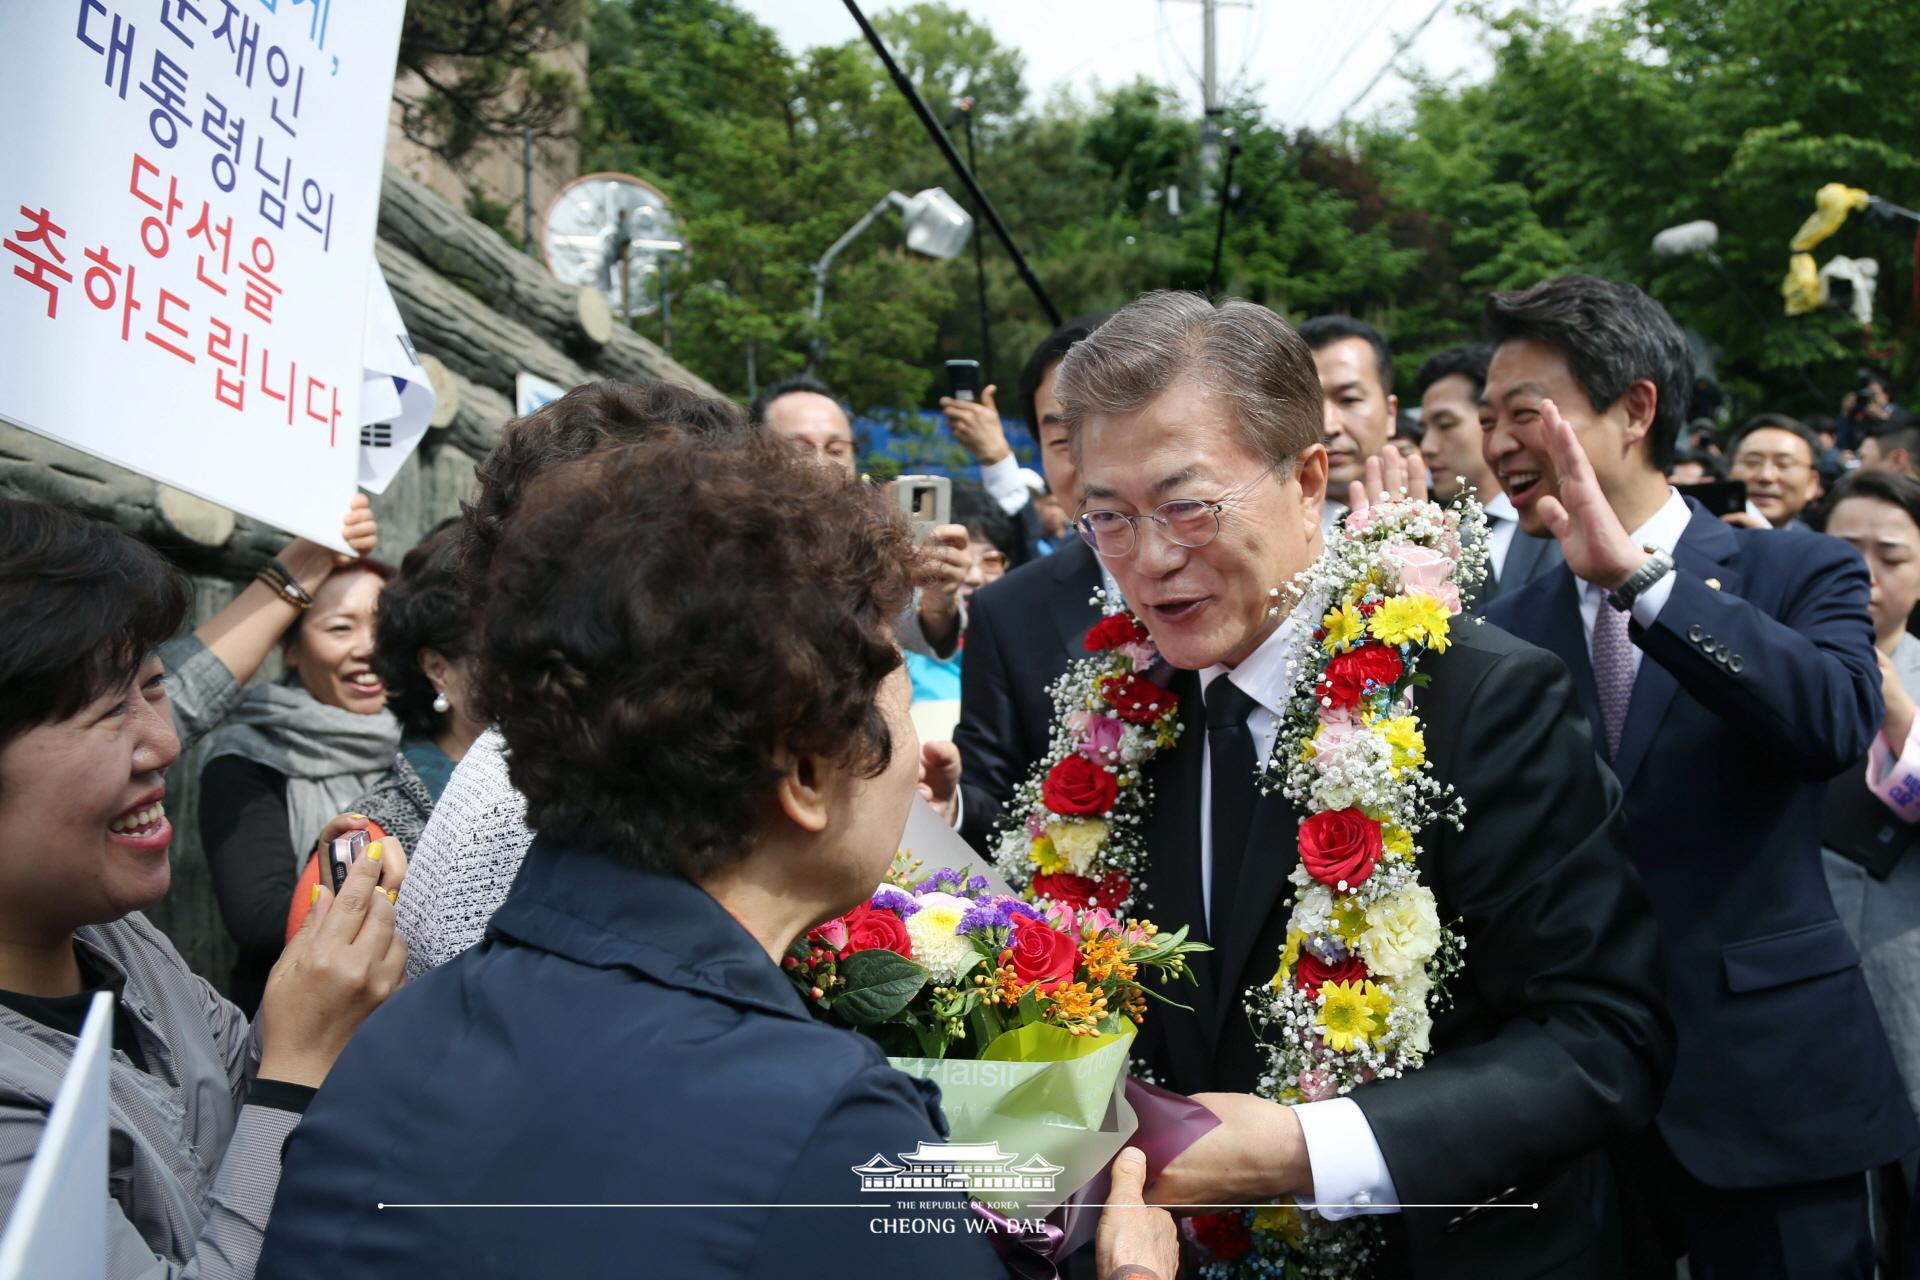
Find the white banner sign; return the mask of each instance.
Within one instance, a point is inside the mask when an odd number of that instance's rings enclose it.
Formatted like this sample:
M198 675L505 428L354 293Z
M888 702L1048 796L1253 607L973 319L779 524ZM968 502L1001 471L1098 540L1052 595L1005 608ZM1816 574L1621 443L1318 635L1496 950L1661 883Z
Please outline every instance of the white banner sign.
M0 1240L0 1280L103 1280L106 1274L109 1105L108 1078L111 1059L112 995L104 991L94 995L73 1055Z
M336 8L332 0L39 0L8 4L0 50L0 115L13 131L0 178L0 256L12 270L0 282L0 416L245 514L341 549L339 525L358 471L366 289L403 0L369 0Z

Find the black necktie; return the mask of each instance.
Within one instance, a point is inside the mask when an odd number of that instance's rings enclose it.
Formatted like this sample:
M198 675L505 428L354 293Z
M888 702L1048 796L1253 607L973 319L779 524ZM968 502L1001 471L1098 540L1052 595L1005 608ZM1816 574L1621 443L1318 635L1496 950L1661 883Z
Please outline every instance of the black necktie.
M1255 750L1248 719L1257 703L1224 674L1213 681L1204 694L1210 779L1211 855L1209 937L1218 946L1231 912L1256 798L1254 776L1256 765Z

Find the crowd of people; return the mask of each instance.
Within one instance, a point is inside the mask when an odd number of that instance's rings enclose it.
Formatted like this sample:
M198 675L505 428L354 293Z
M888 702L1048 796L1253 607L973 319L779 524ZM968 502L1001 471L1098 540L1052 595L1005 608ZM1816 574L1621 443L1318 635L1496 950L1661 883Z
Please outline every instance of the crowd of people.
M937 1089L892 1069L873 1042L814 1021L779 966L792 941L873 893L918 795L987 858L1056 730L1055 682L1085 650L1105 592L1145 624L1186 728L1151 764L1149 915L1210 942L1182 1006L1155 1009L1134 1046L1139 1072L1202 1102L1221 1123L1168 1163L1121 1155L1088 1274L1173 1280L1185 1249L1171 1209L1298 1199L1329 1220L1379 1215L1385 1276L1644 1276L1868 1277L1906 1266L1920 1119L1920 714L1920 424L1870 378L1825 422L1760 411L1725 431L1691 418L1692 349L1663 307L1635 286L1574 274L1488 299L1485 330L1421 362L1402 408L1389 338L1349 315L1288 322L1260 305L1165 292L1064 324L1035 348L1015 389L1039 468L1020 466L993 388L940 406L980 474L956 485L951 522L917 530L859 468L852 414L810 376L779 382L748 409L666 385L588 384L506 426L462 511L388 565L364 498L344 518L350 557L295 539L226 607L190 632L184 579L155 551L116 529L50 506L0 501L0 834L0 1213L14 1203L93 992L113 993L110 1276L1001 1275L1032 1260L969 1230L965 1195L927 1192L921 1232L878 1233L834 1205L862 1158L946 1136ZM1418 835L1423 876L1467 944L1424 1069L1325 1099L1274 1101L1238 993L1266 983L1284 946L1298 814L1235 761L1275 739L1289 637L1322 621L1284 593L1342 523L1401 493L1484 507L1487 578L1420 693L1427 761L1468 820ZM168 891L167 773L198 741L201 840L238 958L231 974L197 976L142 914ZM911 703L959 699L952 741L919 741ZM324 853L356 831L367 850L336 887ZM429 1206L537 1204L542 1216Z

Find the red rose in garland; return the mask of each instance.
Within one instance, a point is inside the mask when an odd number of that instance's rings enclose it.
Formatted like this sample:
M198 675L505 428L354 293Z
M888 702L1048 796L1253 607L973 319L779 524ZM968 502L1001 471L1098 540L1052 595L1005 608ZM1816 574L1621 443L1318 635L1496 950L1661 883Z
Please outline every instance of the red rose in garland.
M1100 878L1092 894L1092 906L1114 911L1118 911L1131 892L1131 885L1128 877L1117 871L1108 873Z
M1118 794L1118 781L1113 773L1075 752L1051 768L1043 783L1042 798L1047 810L1064 816L1097 816L1106 814L1113 806Z
M1119 613L1106 616L1089 631L1084 640L1084 648L1091 653L1115 649L1126 643L1143 643L1149 640L1149 632L1129 614Z
M1047 899L1070 906L1077 910L1093 905L1098 884L1093 879L1065 873L1035 875L1031 885L1032 894L1037 898Z
M1079 949L1074 939L1044 923L1025 916L1015 918L1006 949L1002 953L1003 962L1011 965L1017 977L1023 981L1040 984L1045 991L1072 980L1079 957Z
M1116 680L1109 680L1101 686L1101 694L1121 719L1136 725L1149 725L1178 702L1177 696L1145 679L1135 674L1128 674Z
M1224 1262L1231 1262L1247 1254L1252 1249L1252 1240L1245 1213L1240 1211L1191 1216L1187 1221L1194 1241L1215 1259Z
M1329 982L1338 984L1362 981L1369 977L1369 971L1359 958L1351 956L1330 965L1310 952L1304 951L1300 954L1295 971L1295 985L1312 997L1317 997L1322 984Z
M866 902L844 917L847 929L847 942L837 958L844 960L854 952L886 948L908 958L913 958L910 937L901 918L892 911L876 908Z
M1351 888L1365 881L1372 873L1383 853L1381 824L1354 807L1315 814L1300 823L1298 843L1302 865L1313 879L1332 888L1342 883Z
M1369 643L1359 648L1334 656L1329 662L1317 692L1321 698L1330 698L1334 708L1352 708L1360 702L1369 683L1376 687L1389 687L1400 679L1404 668L1399 652L1378 643Z

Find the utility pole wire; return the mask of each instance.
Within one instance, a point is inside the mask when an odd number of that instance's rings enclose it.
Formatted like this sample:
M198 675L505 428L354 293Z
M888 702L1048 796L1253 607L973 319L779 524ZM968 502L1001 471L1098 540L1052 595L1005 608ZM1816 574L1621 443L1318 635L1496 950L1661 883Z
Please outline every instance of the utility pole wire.
M1313 105L1325 91L1347 62L1390 14L1397 5L1398 0L1386 0L1372 19L1348 47L1339 59L1330 64L1326 73L1298 109L1297 115L1301 124L1305 125L1307 116Z
M1337 116L1334 127L1338 127L1380 83L1415 40L1432 22L1447 5L1448 0L1439 0L1418 24L1397 41L1387 61L1361 91Z

